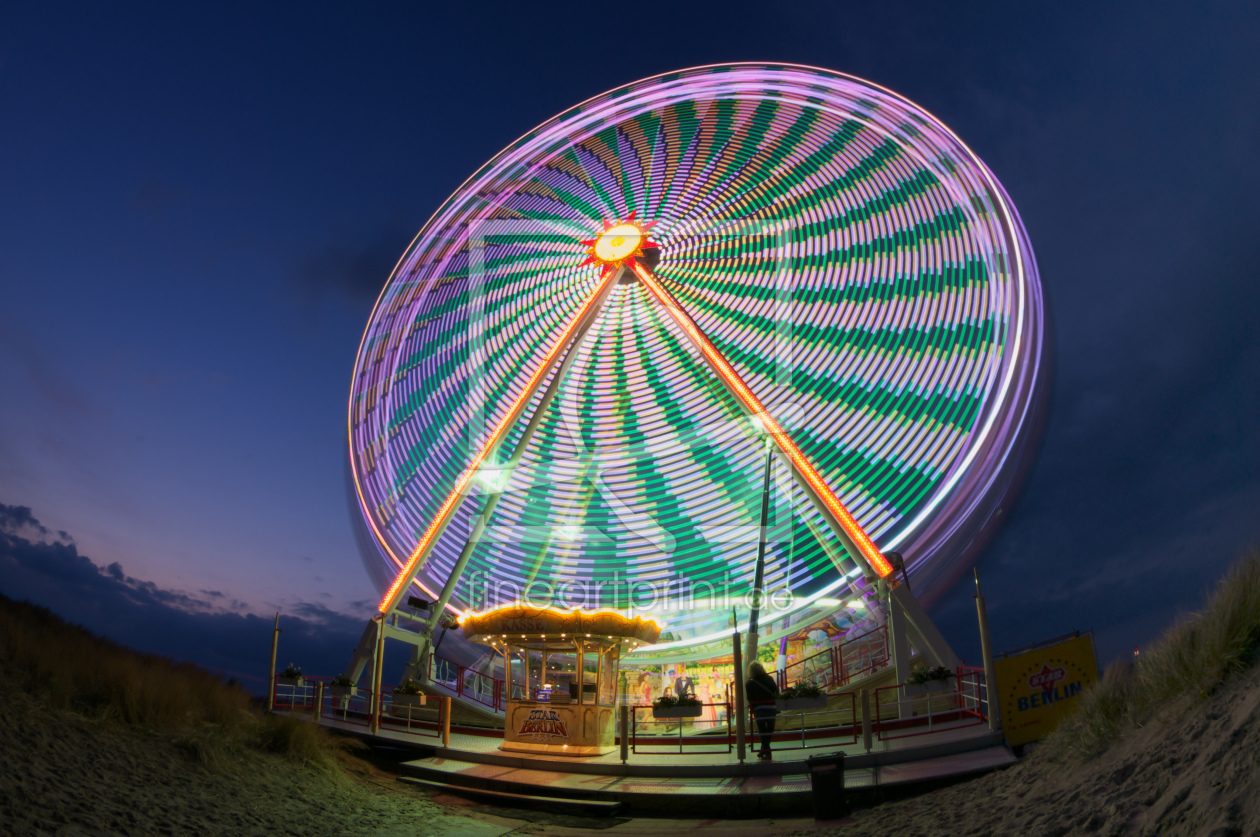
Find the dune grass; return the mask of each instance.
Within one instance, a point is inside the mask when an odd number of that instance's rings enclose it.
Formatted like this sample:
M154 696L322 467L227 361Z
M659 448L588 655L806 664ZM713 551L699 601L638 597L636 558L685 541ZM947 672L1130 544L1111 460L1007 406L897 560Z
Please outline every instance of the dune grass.
M264 714L244 690L192 664L179 663L165 657L139 653L69 623L44 608L0 596L0 675L44 706L99 720L143 728L171 736L204 764L220 766L247 749L273 752L323 767L331 763L332 737L309 721Z
M1202 702L1233 675L1255 664L1260 649L1260 552L1253 551L1235 564L1210 595L1202 611L1179 620L1135 661L1111 664L1097 684L1082 695L1082 710L1063 722L1047 742L1049 752L1084 759L1096 758L1129 729L1145 724L1165 709L1173 710Z

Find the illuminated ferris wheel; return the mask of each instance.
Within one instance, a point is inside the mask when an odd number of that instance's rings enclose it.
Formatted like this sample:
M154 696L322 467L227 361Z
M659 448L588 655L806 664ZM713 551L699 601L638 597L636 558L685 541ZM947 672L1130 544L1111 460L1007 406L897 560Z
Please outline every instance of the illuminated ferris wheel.
M971 544L999 508L1032 424L1044 331L1039 281L1028 237L1005 191L981 161L936 118L887 89L831 71L784 65L736 64L698 68L642 80L586 101L529 132L487 163L443 204L411 243L376 303L355 361L348 426L354 488L376 551L370 563L387 615L416 593L460 612L520 601L653 612L668 626L659 649L684 651L726 635L733 610L744 620L750 590L761 589L766 638L819 618L895 570L886 553L901 552L918 598L939 593L961 572Z

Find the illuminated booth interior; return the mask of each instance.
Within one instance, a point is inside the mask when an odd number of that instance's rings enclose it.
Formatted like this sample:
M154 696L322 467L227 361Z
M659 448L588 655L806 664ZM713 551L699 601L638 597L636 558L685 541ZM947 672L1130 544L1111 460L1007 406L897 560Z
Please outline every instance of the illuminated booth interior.
M489 646L502 655L507 694L503 750L575 756L599 755L613 750L620 661L626 652L658 640L662 627L649 617L628 618L614 611L585 612L577 608L568 612L525 605L512 605L481 613L466 614L460 622L465 639Z

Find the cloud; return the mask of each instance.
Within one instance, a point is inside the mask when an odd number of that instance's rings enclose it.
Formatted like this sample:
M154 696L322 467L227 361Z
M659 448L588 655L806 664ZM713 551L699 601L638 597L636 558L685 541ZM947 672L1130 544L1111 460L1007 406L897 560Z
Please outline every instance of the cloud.
M24 599L47 607L68 620L141 651L192 661L210 670L233 676L260 693L264 689L274 619L248 612L244 603L233 599L226 608L220 603L226 598L220 590L192 594L128 576L117 561L103 568L81 553L66 533L53 533L41 524L28 507L0 504L0 592L14 599ZM335 673L343 669L362 632L365 621L317 604L298 603L282 613L281 655L313 673Z

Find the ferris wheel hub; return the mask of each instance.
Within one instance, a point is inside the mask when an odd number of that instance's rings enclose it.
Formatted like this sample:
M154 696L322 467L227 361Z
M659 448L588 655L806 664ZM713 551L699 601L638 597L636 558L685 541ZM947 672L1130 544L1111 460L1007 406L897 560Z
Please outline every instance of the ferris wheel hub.
M633 224L624 223L616 225L598 238L594 246L593 253L599 261L605 264L619 264L639 250L643 235L642 231Z
M625 220L605 220L603 232L597 237L581 243L587 247L587 258L584 264L597 264L605 271L615 270L623 266L629 266L644 258L646 250L653 251L658 246L648 238L648 232L653 223L636 221L633 211Z

